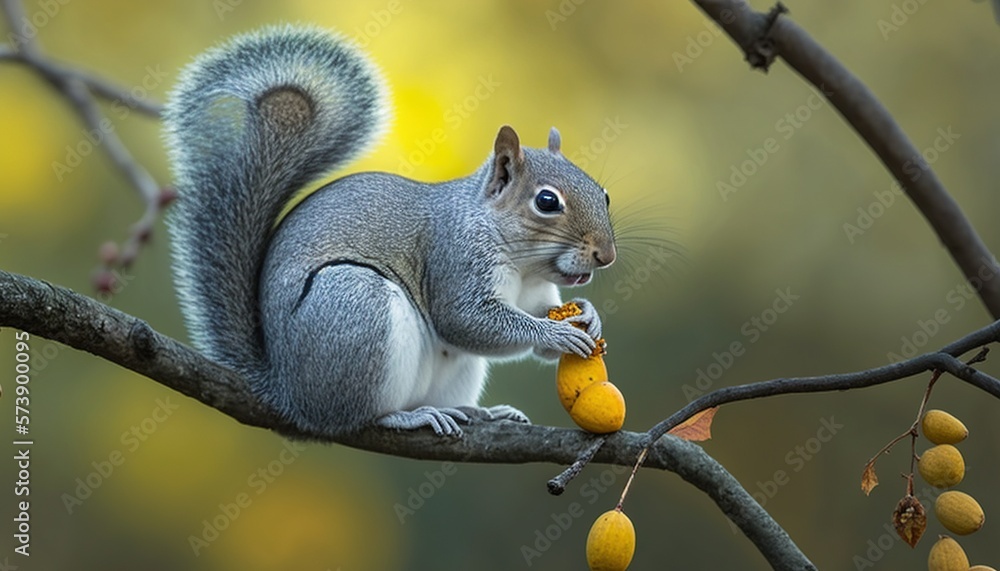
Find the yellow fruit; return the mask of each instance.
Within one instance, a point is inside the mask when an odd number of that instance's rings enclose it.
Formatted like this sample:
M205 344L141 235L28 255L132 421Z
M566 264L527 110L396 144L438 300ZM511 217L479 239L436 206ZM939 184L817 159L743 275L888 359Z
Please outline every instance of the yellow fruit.
M608 381L608 374L603 359L600 355L583 358L574 354L564 354L560 358L557 370L557 390L560 401L566 410L570 411L582 391L591 384Z
M548 318L554 320L561 321L570 317L581 315L583 312L581 308L574 302L570 301L565 303L561 306L550 308L547 314Z
M968 571L997 571L995 568L984 565L977 565L970 567Z
M936 499L934 508L936 516L945 528L959 535L967 535L979 530L984 524L985 516L982 508L972 496L959 491L948 491L943 493Z
M922 430L925 437L934 444L955 444L965 439L968 435L968 431L964 424L951 414L940 410L931 410L926 412L922 420Z
M633 524L625 514L617 508L604 513L595 521L588 535L586 547L587 560L591 571L625 571L633 558L635 548L635 533Z
M969 567L968 559L964 551L957 541L947 536L940 536L940 538L932 547L928 559L928 567L929 571L968 571Z
M570 410L570 415L577 425L590 432L599 434L610 433L618 430L623 426L625 415L625 401L623 395L613 383L605 382L592 384L584 389Z
M918 465L919 472L925 481L935 487L944 488L953 486L961 482L964 477L965 469L964 460L957 448L948 444L941 444L928 449L920 458Z

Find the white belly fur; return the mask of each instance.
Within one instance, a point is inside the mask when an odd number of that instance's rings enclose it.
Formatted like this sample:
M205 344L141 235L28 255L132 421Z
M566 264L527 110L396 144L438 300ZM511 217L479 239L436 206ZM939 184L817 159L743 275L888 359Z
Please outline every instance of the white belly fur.
M466 352L444 343L431 331L402 289L394 285L389 310L391 328L388 370L388 381L385 388L387 400L397 410L409 410L421 406L476 406L486 381L488 365L486 358ZM507 270L498 275L497 292L502 299L532 315L540 317L551 307L561 304L558 288L552 283L536 278L523 279L516 271ZM524 357L527 353L509 356L515 358Z
M425 405L439 407L476 406L488 373L486 358L470 354L440 342L424 322L420 314L403 291L393 284L394 293L389 306L390 331L389 354L385 392L386 402L392 410L410 410Z

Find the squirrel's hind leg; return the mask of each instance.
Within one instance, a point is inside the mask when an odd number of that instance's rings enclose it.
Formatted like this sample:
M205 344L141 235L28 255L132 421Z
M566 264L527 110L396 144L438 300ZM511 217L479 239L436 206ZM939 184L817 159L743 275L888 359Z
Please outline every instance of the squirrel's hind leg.
M264 291L266 334L271 369L263 397L271 396L288 417L306 430L336 435L361 429L385 415L419 404L429 385L429 370L424 357L429 350L421 333L422 321L402 289L370 267L337 262L315 272L304 294L287 287ZM439 415L424 415L397 422L398 428L434 427L448 434L453 423ZM449 418L467 421L465 415L459 412Z

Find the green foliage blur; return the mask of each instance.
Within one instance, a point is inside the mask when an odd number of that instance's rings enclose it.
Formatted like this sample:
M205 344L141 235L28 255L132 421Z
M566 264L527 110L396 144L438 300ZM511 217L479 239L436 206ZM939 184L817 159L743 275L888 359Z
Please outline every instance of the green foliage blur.
M767 75L748 70L739 50L689 2L583 0L282 2L224 0L140 3L27 0L43 49L153 100L163 101L181 66L224 37L276 21L311 22L352 35L382 67L393 92L395 124L381 145L350 170L384 170L435 181L469 174L487 156L499 125L514 125L526 145L543 146L552 124L562 131L564 151L609 188L621 238L622 260L581 291L603 311L611 377L628 399L627 430L643 431L707 389L770 378L852 371L887 364L890 354L941 346L992 321L918 212L896 191L878 160L829 105L779 61ZM25 569L237 570L584 569L584 543L592 520L617 502L626 474L591 465L561 498L546 494L545 483L561 466L440 465L315 444L296 449L274 434L251 428L106 361L39 338L31 339L31 558L13 554L15 446L0 444L0 559ZM858 488L863 463L914 420L926 376L860 391L775 398L724 406L704 447L746 485L822 569L908 569L920 567L941 526L932 520L923 543L912 551L886 530L909 464L907 442L878 462L882 484L867 498ZM825 3L788 0L791 16L872 88L921 150L994 252L1000 249L1000 113L1000 30L985 4L920 0ZM84 154L85 129L63 99L33 72L10 62L0 64L0 267L87 292L101 242L122 239L141 214L141 203L98 145ZM634 569L767 569L766 563L705 496L670 473L642 471L624 505L638 530ZM977 497L988 515L985 531L961 540L974 563L1000 564L990 519L1000 517L996 454L1000 448L1000 403L952 378L941 380L930 403L960 416L972 433L962 449L969 471L959 488ZM187 339L172 289L167 236L161 221L150 245L107 302L176 338ZM527 362L495 366L485 404L515 404L539 424L572 426L554 394L554 368ZM164 185L171 180L157 122L121 104L102 105L129 151ZM12 441L14 331L0 331L0 440Z

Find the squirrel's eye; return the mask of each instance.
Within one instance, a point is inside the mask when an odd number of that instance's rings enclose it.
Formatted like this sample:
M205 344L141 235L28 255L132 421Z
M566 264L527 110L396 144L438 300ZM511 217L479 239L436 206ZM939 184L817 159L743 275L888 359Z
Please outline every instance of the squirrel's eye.
M564 209L559 196L554 191L547 189L542 189L535 195L534 204L538 211L542 213L558 213Z

